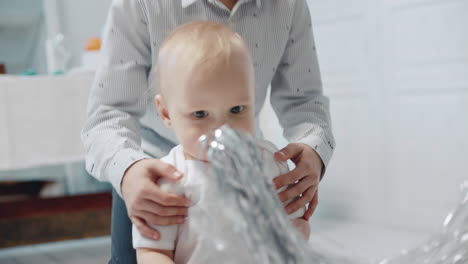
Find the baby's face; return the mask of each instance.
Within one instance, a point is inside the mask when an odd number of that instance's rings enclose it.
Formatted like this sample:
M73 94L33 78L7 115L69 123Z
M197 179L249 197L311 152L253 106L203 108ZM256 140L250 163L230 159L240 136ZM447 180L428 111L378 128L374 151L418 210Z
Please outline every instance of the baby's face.
M214 130L225 124L253 135L254 129L254 81L253 72L250 66L237 65L237 66L227 66L208 73L196 69L186 76L181 76L176 73L171 77L171 83L170 95L157 98L157 105L159 99L159 109L166 125L173 128L178 139L182 145L188 159L203 159L203 155L198 148L198 138L202 135ZM167 120L165 117L164 106L167 110Z

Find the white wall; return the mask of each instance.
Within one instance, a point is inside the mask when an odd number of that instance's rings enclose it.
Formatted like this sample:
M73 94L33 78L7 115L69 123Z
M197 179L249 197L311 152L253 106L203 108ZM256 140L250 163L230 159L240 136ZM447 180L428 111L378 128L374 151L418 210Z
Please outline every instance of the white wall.
M333 216L426 230L438 227L450 208L454 206L458 198L458 187L463 179L468 179L468 18L468 0L307 0L310 4L325 92L331 99L332 119L337 142L336 152L320 190L319 216ZM278 142L284 142L279 132L266 135ZM268 104L264 114L271 110Z
M42 6L42 1L36 0L2 0L0 3L0 64L6 64L7 73L14 74L19 74L29 69L34 69L39 72L44 73L46 68L44 49L44 22Z
M100 37L108 14L108 10L112 1L113 0L60 0L62 6L63 14L61 18L63 22L64 32L65 36L70 36L69 41L73 55L71 61L71 65L75 66L81 64L81 54L84 50L85 45L87 40L92 37Z

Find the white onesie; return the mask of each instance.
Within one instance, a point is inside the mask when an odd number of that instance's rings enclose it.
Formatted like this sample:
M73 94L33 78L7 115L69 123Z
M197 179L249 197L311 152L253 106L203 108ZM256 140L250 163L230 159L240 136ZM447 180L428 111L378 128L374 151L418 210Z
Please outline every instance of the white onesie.
M157 241L148 238L142 235L133 224L132 230L133 244L133 248L151 248L165 250L175 250L174 260L178 264L191 263L191 259L195 259L197 254L208 254L211 252L196 252L198 251L205 251L196 245L203 244L199 239L207 239L206 237L200 236L195 228L190 228L189 221L179 225L163 226L151 226L161 233L161 239ZM173 193L182 194L189 198L192 202L188 212L188 218L196 213L205 211L206 212L210 202L218 202L204 200L202 193L203 187L201 183L206 164L200 161L194 160L185 160L182 146L178 145L171 150L169 154L161 159L162 161L173 165L180 171L184 173L183 178L176 182L163 178L157 182L161 187ZM255 142L262 151L264 159L264 172L266 176L273 178L288 172L289 170L286 162L278 162L274 157L274 153L279 150L270 142L259 139ZM291 219L301 217L304 213L304 208L289 216ZM246 259L241 263L251 263ZM284 187L278 191L282 191Z

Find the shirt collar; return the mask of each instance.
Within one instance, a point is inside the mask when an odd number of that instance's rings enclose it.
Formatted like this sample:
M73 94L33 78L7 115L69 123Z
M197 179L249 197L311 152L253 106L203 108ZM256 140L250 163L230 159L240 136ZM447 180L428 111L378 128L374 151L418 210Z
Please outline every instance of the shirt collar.
M182 0L182 7L185 8L193 4L199 0ZM256 2L257 8L260 8L262 3L262 0L255 0ZM249 0L251 1L253 0Z

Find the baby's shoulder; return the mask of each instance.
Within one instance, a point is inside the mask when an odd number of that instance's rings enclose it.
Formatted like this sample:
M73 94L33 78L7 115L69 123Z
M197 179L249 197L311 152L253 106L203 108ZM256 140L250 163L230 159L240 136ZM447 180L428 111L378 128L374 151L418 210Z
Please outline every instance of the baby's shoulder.
M257 139L256 138L255 143L259 149L260 148L263 152L267 152L273 154L277 151L279 150L272 142L264 139Z
M176 147L172 148L168 154L160 159L163 162L169 164L173 166L178 170L183 173L185 173L184 166L184 161L185 161L181 145L177 145ZM175 181L160 177L157 182L161 189L167 191L178 194L184 194L185 190L184 191L185 176L181 180Z
M180 151L181 147L179 144L171 149L167 155L159 159L161 160L161 161L172 165L175 166L177 161L177 156L180 155Z
M263 159L263 164L265 174L271 177L275 177L288 172L289 170L287 163L282 161L278 161L273 154L279 150L273 143L267 140L261 139L256 139L255 143L257 147L261 150L261 152Z

